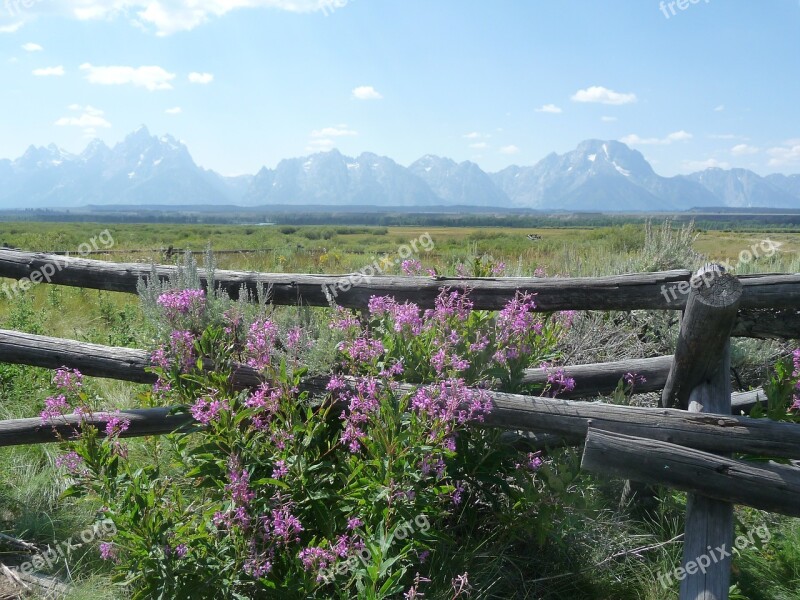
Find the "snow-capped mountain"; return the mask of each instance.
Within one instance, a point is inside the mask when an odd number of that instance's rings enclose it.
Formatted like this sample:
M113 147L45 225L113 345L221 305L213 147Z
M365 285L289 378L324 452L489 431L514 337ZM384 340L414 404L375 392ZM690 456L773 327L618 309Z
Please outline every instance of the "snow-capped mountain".
M304 204L335 205L425 206L443 203L424 181L405 168L388 158L369 153L363 153L357 158L345 157L337 149L301 158L282 160L274 170L263 168L255 177L244 198L245 203L250 205L267 204L279 204L298 205Z
M657 175L641 153L618 141L586 140L573 151L562 155L551 154L532 167L510 167L493 175L494 182L506 192L515 204L538 208L561 208L569 210L670 210L717 204L713 196L700 185L685 181L678 177L666 178Z
M510 206L511 202L509 196L493 182L491 177L476 164L469 161L458 163L448 158L444 158L432 155L426 155L410 165L408 169L427 183L434 193L447 204L479 206Z
M0 204L6 206L39 207L65 207L92 204L131 204L152 203L175 204L229 204L240 198L231 190L236 185L215 173L201 169L194 163L185 145L168 135L160 137L151 136L146 127L141 127L111 149L99 140L93 140L80 155L72 155L52 145L45 147L31 147L16 161L3 161L0 165Z
M686 176L664 177L657 174L641 153L618 141L586 140L565 155L551 154L532 166L512 166L490 175L475 164L427 154L406 168L387 157L365 152L353 159L335 150L281 161L275 169L262 168L255 176L225 177L196 165L184 144L168 135L154 136L143 126L111 148L98 139L91 142L81 154L73 155L55 146L31 147L16 160L0 160L0 207L71 207L92 204L146 204L150 205L213 204L271 205L474 206L521 207L540 209L625 211L682 210L694 207L753 207L800 208L800 175L771 175L765 178L745 169L709 169Z
M755 207L792 208L798 206L798 193L791 193L791 178L787 178L789 182L786 189L782 188L779 181L773 175L766 179L749 170L743 169L735 169L725 170L718 168L711 168L704 171L687 175L687 179L700 183L717 197L723 200L725 206L736 207Z

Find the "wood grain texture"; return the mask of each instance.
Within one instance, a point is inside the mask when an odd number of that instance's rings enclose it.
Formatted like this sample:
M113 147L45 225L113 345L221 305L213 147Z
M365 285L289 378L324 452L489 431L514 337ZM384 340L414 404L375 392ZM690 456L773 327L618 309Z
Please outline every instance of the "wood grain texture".
M696 386L712 377L721 366L720 359L729 340L744 288L738 279L727 273L718 272L716 265L709 265L693 277L691 291L681 323L673 363L662 393L661 405L667 407L679 406L683 408L687 407L690 394Z
M377 276L366 278L359 274L327 275L272 273L219 270L215 273L215 286L226 290L231 297L237 298L244 286L252 295L268 293L269 300L276 304L330 306L329 295L340 307L365 308L373 295L390 295L401 301L409 300L427 308L432 307L441 287L468 288L475 309L501 309L517 291L536 293L537 309L544 311L576 309L586 310L681 309L680 293L675 301L661 292L662 285L669 290L688 280L689 272L684 270L590 278L484 278L410 277ZM154 276L165 281L177 273L177 267L139 263L118 263L40 253L0 249L0 277L23 278L47 268L50 273L48 283L131 293L136 293L138 279ZM201 270L202 283L207 286L205 272Z
M687 497L683 561L684 568L708 553L708 548L726 548L732 551L732 547L735 529L733 504L726 498L712 497L690 492ZM689 397L688 411L694 413L705 413L731 412L730 391L730 341L728 340L719 359L719 363L710 376L695 387ZM731 556L723 556L704 570L686 574L680 585L680 600L728 600L731 570Z
M731 502L792 516L800 516L800 503L796 502L800 494L800 468L774 463L749 463L669 443L590 428L582 460L582 468L592 472L639 480L699 494L725 502Z

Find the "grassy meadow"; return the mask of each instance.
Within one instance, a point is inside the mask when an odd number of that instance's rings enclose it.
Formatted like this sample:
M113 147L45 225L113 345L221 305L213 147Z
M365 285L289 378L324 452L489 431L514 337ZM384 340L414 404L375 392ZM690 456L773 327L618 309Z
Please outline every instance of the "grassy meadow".
M739 273L800 272L800 235L780 232L745 233L695 230L688 227L626 225L610 228L528 229L503 228L299 226L42 223L0 223L0 243L27 251L77 251L107 229L114 243L86 257L112 261L176 263L187 248L200 255L208 248L216 252L217 268L274 272L345 273L359 270L384 255L396 257L415 240L421 251L413 256L426 268L451 276L480 262L504 263L509 276L592 276L697 267L707 260L726 260ZM528 558L513 570L499 569L500 561L487 556L485 572L475 574L473 598L566 599L583 598L661 600L677 598L677 588L660 585L658 577L680 565L685 495L665 491L656 512L645 517L617 507L622 483L578 473L579 451L563 450L552 453L559 465L569 506L557 516L562 534L533 544ZM14 298L0 292L0 327L103 344L152 349L153 334L134 295L40 285ZM55 465L57 444L0 448L0 533L45 547L75 536L94 521L97 505L59 497L67 485ZM740 507L737 511L737 534L765 525L770 538L743 549L734 556L735 600L787 600L800 597L800 521ZM673 352L677 330L677 314L631 313L579 314L562 350L568 364L652 356ZM95 546L88 543L51 567L39 569L71 583L65 598L91 600L126 598L126 591L111 584ZM52 389L50 371L0 362L0 419L36 417ZM745 388L759 386L775 361L797 346L789 343L735 340L732 359ZM87 386L99 406L114 408L138 406L144 386L89 377ZM329 309L276 308L279 319L327 322ZM26 558L18 547L0 538L0 563L17 564ZM140 440L132 443L133 452L144 461L150 460L150 441ZM47 597L40 592L23 594L0 582L0 597ZM655 399L646 395L635 400L647 404ZM399 263L389 273L401 274Z

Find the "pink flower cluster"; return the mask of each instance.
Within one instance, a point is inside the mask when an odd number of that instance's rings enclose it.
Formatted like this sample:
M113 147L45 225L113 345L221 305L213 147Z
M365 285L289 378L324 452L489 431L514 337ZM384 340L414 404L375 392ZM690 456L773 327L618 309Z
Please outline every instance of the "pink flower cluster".
M274 502L273 506L255 519L255 524L251 531L249 554L244 566L245 572L256 578L262 578L272 570L277 549L301 542L300 535L304 528L300 520L293 514L294 504L277 493L271 500ZM229 474L232 483L225 487L230 490L234 505L238 505L232 516L219 514L214 519L217 524L224 524L228 526L235 523L247 530L250 526L250 519L247 513L249 507L255 496L249 487L249 476L246 470L237 472L238 462Z
M116 547L113 543L107 542L101 542L99 546L99 551L100 555L103 560L111 560L116 562L118 558L118 551Z
M311 572L317 572L317 582L326 582L332 571L331 567L338 559L356 555L366 547L362 539L354 535L342 534L325 546L309 546L300 551L298 557L301 561L305 570Z
M560 367L548 373L547 380L552 397L556 397L561 392L574 390L575 386L575 382L574 378L568 377L563 368ZM545 364L543 368L547 368L550 366Z
M45 399L44 408L39 415L44 424L53 419L60 418L72 410L72 407L68 398L77 399L81 399L78 395L83 385L83 376L77 369L73 370L63 367L56 370L53 379L53 383L62 393L56 394ZM79 415L83 414L87 411L81 406L77 406L73 412Z
M107 438L118 437L126 431L127 431L130 425L130 421L129 419L112 416L106 423L105 431Z
M76 369L72 370L65 368L57 369L53 377L53 382L57 388L72 392L77 392L82 387L83 381L83 376L80 371Z
M252 392L245 402L247 408L255 409L256 413L252 419L252 423L255 428L263 431L267 431L274 415L278 412L280 404L280 400L283 394L282 390L277 388L273 388L266 382L260 385L256 390Z
M174 326L187 320L191 321L199 319L205 310L206 300L204 289L187 289L185 290L176 290L165 292L158 297L156 302L161 307L168 322Z
M642 384L647 382L646 378L635 373L629 372L624 375L625 382L633 388L637 384Z
M68 412L71 408L66 399L65 395L61 394L46 398L45 403L45 409L39 414L44 424L51 419L55 419L62 416Z
M340 342L337 349L348 356L353 361L357 363L371 363L385 352L385 348L380 340L367 337L358 337L352 340Z
M504 365L511 360L515 360L530 353L531 349L529 338L533 335L540 335L543 330L543 324L541 319L534 311L536 305L532 294L518 292L512 300L499 312L496 323L496 339L498 347L493 357L499 364Z
M254 322L249 329L246 337L245 346L247 357L247 364L256 369L261 370L269 367L272 363L272 356L275 348L278 335L278 328L272 321L265 319Z
M83 463L83 458L74 451L70 451L55 458L55 463L56 467L63 467L71 474L77 475L85 473L85 468L82 467Z
M422 264L417 260L410 260L404 260L401 265L401 268L404 274L409 275L419 275L422 270Z
M226 400L219 400L213 392L198 398L190 408L190 412L195 420L205 425L218 420L220 411L231 409Z
M368 306L371 316L387 316L391 319L392 327L395 332L400 333L406 326L412 334L417 335L421 332L423 325L419 307L415 304L410 302L398 303L394 298L385 296L371 296Z
M541 450L536 452L531 452L527 453L525 461L516 464L516 468L526 470L531 472L535 472L539 470L543 464L542 454Z
M445 450L455 451L454 434L457 426L472 422L483 422L485 415L491 411L492 405L491 399L485 390L468 388L462 378L451 378L434 384L423 386L417 389L411 401L411 408L427 420L429 429L428 437L431 442L441 441Z
M151 356L152 363L166 370L171 370L172 366L177 366L184 372L189 371L197 360L197 355L194 346L195 336L191 331L185 330L175 330L170 335L169 341L164 345L156 349Z
M228 471L227 475L229 482L224 488L232 503L232 509L225 513L217 512L213 518L215 525L230 528L234 523L245 529L249 527L251 519L248 511L250 503L255 497L255 493L249 488L250 474L246 469L242 469L239 457L231 457L228 462Z
M380 408L378 381L373 377L365 377L358 380L355 386L355 390L347 390L339 395L339 400L348 402L348 410L340 416L345 422L345 427L340 439L342 443L347 446L352 453L360 452L362 440L366 438L365 425Z

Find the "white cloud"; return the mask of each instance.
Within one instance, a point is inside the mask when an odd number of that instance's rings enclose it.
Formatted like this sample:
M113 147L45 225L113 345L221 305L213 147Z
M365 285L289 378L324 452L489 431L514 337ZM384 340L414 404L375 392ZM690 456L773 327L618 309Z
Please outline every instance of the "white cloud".
M554 114L558 114L563 112L561 108L553 104L546 104L534 110L537 112L548 113Z
M617 121L617 117L611 116L602 116L601 119L601 121L606 122L613 122Z
M756 154L761 151L759 148L742 143L736 145L731 148L731 153L735 156L740 156Z
M643 138L635 134L630 134L621 138L620 141L629 145L668 145L674 142L687 141L693 138L693 135L683 130L668 134L665 138Z
M191 83L204 84L208 84L212 82L214 78L213 74L207 73L192 72L188 74L188 79Z
M692 161L683 161L682 166L689 171L699 171L711 168L729 169L730 165L729 163L712 158L704 160Z
M165 113L171 115L177 115L182 113L182 108L180 107L174 107L165 110Z
M383 98L382 94L381 94L372 86L360 86L353 89L352 94L353 98L361 100L378 100Z
M593 86L578 91L570 98L574 101L588 103L598 103L614 105L622 105L636 102L638 97L633 93L619 93L601 86Z
M469 143L469 148L476 149L484 149L488 147L488 144L485 142L478 142L470 144Z
M43 51L43 47L40 45L35 43L29 42L22 45L21 48L27 52L32 52Z
M24 22L17 22L11 24L0 26L0 33L14 33L18 31L24 24Z
M467 134L464 134L462 137L466 139L479 139L483 137L484 137L484 135L478 132L471 132Z
M778 167L795 166L800 166L800 138L793 140L789 140L781 146L770 148L767 152L771 157L768 162L769 166Z
M67 7L67 13L78 20L109 20L117 17L131 21L135 26L146 29L154 29L157 35L164 36L193 29L214 18L219 18L236 9L251 8L275 9L296 13L306 13L321 12L327 15L335 9L342 8L348 4L348 0L143 0L72 0L68 3L57 0Z
M715 112L721 112L725 110L725 105L723 104L716 106L714 109Z
M667 143L670 143L674 141L687 141L693 138L693 135L683 130L671 133L666 137Z
M31 72L35 76L43 77L52 76L63 76L65 72L63 66L56 66L52 67L48 67L35 69Z
M81 70L87 72L86 78L91 83L103 85L121 85L130 84L138 87L142 87L150 91L173 89L169 82L175 78L175 74L169 72L158 66L143 66L136 68L128 66L107 66L97 67L87 63L80 65Z
M311 138L327 138L334 137L355 136L359 134L355 131L350 129L345 124L332 127L328 127L318 130L311 131Z
M55 122L55 126L73 126L83 128L88 132L94 134L97 127L108 128L112 125L105 119L103 111L89 105L85 106L73 104L67 108L72 111L81 113L75 116L62 117Z
M500 148L499 151L502 154L506 155L510 155L517 154L520 150L517 146L512 144L513 145L508 145Z

